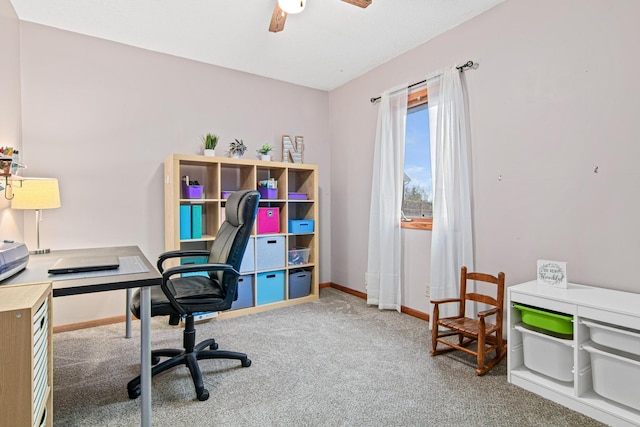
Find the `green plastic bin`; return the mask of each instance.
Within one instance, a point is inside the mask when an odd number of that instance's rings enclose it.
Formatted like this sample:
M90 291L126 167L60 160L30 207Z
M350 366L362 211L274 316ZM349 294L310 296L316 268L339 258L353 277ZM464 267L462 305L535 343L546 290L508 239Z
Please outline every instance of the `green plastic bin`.
M513 306L521 312L522 323L537 328L558 334L569 335L573 334L573 316L563 314L514 303Z

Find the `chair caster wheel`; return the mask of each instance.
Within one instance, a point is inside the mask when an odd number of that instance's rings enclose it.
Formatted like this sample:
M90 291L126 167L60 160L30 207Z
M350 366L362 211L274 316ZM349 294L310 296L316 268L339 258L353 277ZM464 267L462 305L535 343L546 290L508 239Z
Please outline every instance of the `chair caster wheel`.
M199 395L197 396L199 401L206 401L209 397L209 393L207 389L203 389L201 393L197 394Z
M210 350L217 350L219 347L218 343L215 343L215 342L209 346Z
M160 361L160 357L158 356L152 356L151 361L152 365L157 365Z
M135 399L141 395L141 391L140 387L137 387L133 389L134 390L128 389L128 397L131 399Z
M247 367L251 366L251 360L247 358L247 359L241 361L241 366L243 367Z

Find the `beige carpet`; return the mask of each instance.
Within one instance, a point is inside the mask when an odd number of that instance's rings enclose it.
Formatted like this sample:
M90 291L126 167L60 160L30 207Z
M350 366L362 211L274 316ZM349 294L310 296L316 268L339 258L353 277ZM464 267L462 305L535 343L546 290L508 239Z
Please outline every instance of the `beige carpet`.
M323 289L318 301L246 316L197 325L198 341L214 336L222 349L247 352L253 365L242 369L237 361L214 360L202 361L201 365L211 397L205 403L197 400L187 368L179 367L153 379L153 426L160 426L551 426L598 426L596 421L507 383L505 360L484 377L476 377L471 358L451 354L429 357L428 328L424 321L406 315L367 306L363 300L333 289ZM54 426L135 426L140 424L139 400L128 400L125 383L139 371L139 322L134 322L134 339L123 339L124 324L54 334ZM153 318L153 347L181 347L182 329L169 326L164 317Z

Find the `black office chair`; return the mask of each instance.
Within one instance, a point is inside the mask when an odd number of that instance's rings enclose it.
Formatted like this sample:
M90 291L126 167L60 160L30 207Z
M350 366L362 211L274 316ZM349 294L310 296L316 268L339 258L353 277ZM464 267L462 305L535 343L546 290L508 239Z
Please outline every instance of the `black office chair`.
M185 365L189 368L195 387L197 396L200 401L208 400L209 391L204 388L202 375L197 361L203 359L233 359L240 360L243 367L249 367L251 363L246 354L220 350L214 339L208 339L196 345L193 313L229 310L236 297L240 266L255 219L260 197L258 191L235 191L227 198L225 210L226 217L217 234L210 251L204 250L184 250L170 251L159 255L158 268L162 275L161 287L152 287L151 292L151 316L170 316L169 324L177 325L181 317L185 316L185 327L183 335L184 349L162 349L152 351L152 363L157 365L152 368L152 376L178 365ZM208 263L183 265L164 269L163 262L174 257L208 256ZM140 395L140 377L138 376L127 384L129 398L134 399ZM138 291L133 296L130 308L135 317L140 318L140 296ZM180 277L182 273L194 272L208 272L208 276L200 275ZM170 357L158 365L160 357Z

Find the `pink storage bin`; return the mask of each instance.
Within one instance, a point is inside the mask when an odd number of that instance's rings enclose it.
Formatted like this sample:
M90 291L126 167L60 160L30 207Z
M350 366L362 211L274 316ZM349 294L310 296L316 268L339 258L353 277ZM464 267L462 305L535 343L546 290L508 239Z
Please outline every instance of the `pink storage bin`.
M280 233L279 209L276 207L265 207L263 208L258 208L257 223L257 233L260 234L276 233Z

